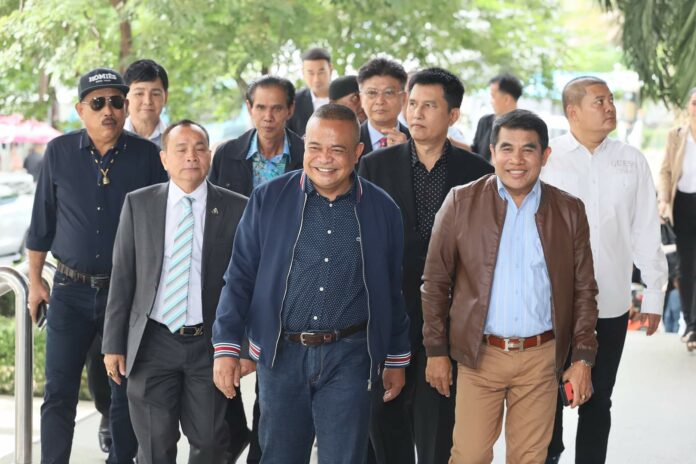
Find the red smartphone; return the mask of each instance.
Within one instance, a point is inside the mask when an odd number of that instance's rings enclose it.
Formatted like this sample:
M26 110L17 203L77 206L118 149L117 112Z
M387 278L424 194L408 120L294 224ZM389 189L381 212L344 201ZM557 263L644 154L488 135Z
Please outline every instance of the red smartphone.
M559 385L560 393L562 401L564 406L570 406L574 398L574 394L571 383L569 381L565 381Z

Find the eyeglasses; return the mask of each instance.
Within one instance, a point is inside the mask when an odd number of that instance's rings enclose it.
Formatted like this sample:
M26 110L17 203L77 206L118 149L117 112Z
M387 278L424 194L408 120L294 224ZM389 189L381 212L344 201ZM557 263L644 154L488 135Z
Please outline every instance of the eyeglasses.
M99 111L104 108L108 100L109 105L115 109L119 110L123 108L125 103L125 98L121 96L115 95L114 96L104 97L106 96L93 97L90 101L86 101L80 102L84 104L89 104L90 108L94 111Z
M373 100L377 99L381 94L385 99L389 100L394 99L403 94L405 92L396 90L396 89L389 88L381 91L374 89L370 89L360 92L369 100Z

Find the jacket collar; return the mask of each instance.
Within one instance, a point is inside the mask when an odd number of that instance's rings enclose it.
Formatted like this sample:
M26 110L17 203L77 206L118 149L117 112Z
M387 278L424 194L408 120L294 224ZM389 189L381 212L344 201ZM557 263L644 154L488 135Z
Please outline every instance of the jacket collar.
M354 178L354 183L353 188L355 192L355 200L357 204L361 201L363 192L362 180L357 174L353 174ZM300 177L299 184L300 191L303 193L306 193L307 184L308 180L306 173L303 171Z

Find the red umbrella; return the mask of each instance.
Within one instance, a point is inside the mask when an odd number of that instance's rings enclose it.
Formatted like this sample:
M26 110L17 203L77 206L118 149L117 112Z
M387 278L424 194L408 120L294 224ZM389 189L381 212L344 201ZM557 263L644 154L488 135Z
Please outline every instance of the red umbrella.
M0 116L0 143L30 143L45 144L62 133L46 123L38 121L33 119L25 120L20 115L14 114L7 116Z

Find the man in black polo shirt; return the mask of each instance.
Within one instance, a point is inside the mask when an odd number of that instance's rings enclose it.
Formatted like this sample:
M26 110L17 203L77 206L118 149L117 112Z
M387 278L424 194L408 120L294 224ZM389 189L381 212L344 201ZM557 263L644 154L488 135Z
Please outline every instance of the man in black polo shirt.
M41 408L41 463L69 463L81 374L87 352L94 338L102 331L112 260L112 251L121 208L126 194L136 189L168 180L159 159L157 145L123 131L126 116L128 87L117 72L106 68L97 68L80 77L76 109L86 128L58 137L49 143L45 153L44 166L38 181L27 245L30 268L29 310L35 322L39 317L39 303L49 301L49 295L41 280L41 272L49 250L59 262L47 315L46 378L44 402ZM125 385L110 382L112 391L110 422L113 440L107 463L131 463L137 451L137 443L130 423Z

